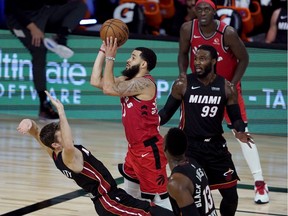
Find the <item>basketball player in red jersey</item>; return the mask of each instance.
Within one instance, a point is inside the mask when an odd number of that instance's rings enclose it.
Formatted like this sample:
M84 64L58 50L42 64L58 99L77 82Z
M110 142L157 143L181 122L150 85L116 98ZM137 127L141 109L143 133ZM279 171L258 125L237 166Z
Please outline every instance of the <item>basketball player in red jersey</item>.
M149 73L156 65L157 59L156 54L150 49L142 47L135 48L127 61L126 68L122 73L123 76L115 77L113 73L114 63L117 51L117 40L111 37L104 41L101 47L94 64L90 82L94 86L103 90L104 94L120 97L122 108L122 120L128 145L128 150L124 164L120 164L118 168L124 179L124 188L128 193L137 198L151 200L156 204L168 209L172 210L169 200L166 186L168 180L166 170L167 161L162 147L163 139L159 132L160 125L156 100L157 89L153 78ZM105 59L104 73L102 77L102 71Z
M195 52L200 45L204 44L213 46L218 51L218 59L216 72L231 82L232 85L235 85L238 91L238 101L241 111L242 118L246 124L246 131L248 131L247 124L247 117L243 98L241 92L241 85L240 81L248 65L249 57L245 46L239 37L235 29L218 20L214 19L216 8L215 4L210 0L198 0L196 3L196 14L198 19L184 23L181 27L180 34L178 65L180 73L186 74L189 63L189 49L190 51L190 67L193 73ZM249 146L237 139L241 146L243 154L253 175L255 183L255 196L254 201L259 204L267 203L269 202L268 189L267 185L264 181L258 151L256 145L254 145L250 148ZM225 119L230 129L232 129L231 121L228 117L227 112L225 112Z

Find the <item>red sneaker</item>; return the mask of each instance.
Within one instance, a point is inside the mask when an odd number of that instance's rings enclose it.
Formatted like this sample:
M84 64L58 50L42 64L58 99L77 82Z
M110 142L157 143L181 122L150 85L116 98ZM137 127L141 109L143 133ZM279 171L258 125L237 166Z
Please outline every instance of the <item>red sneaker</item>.
M254 189L255 191L255 200L254 198L255 203L260 204L270 203L269 202L269 192L267 184L263 181L257 181L256 180Z

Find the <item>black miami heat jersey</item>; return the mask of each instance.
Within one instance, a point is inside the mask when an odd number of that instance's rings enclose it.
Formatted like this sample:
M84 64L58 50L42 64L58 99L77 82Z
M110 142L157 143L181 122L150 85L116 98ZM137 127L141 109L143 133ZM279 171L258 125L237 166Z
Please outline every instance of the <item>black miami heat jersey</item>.
M208 184L208 180L206 175L204 169L199 166L197 162L193 159L190 159L190 162L186 161L186 162L177 166L172 170L171 175L175 173L180 173L184 175L190 179L193 183L194 187L194 192L193 196L194 198L194 202L198 211L201 216L215 216L217 215L212 195ZM173 210L173 211L176 216L180 216L180 210L178 206L176 201L173 198L169 197Z
M110 190L116 188L117 186L116 182L102 162L96 159L91 153L91 152L81 145L75 145L75 147L81 151L83 156L84 164L83 170L79 173L76 173L69 169L64 163L62 157L62 151L57 156L53 151L53 159L57 168L67 177L74 180L77 184L87 192L90 192L92 196L97 197L107 194Z
M187 86L186 91L182 100L181 109L180 128L183 129L187 136L201 138L209 137L218 136L223 133L222 123L226 102L227 101L225 91L225 79L217 75L213 82L206 86L203 85L197 78L196 74L188 74L187 77Z

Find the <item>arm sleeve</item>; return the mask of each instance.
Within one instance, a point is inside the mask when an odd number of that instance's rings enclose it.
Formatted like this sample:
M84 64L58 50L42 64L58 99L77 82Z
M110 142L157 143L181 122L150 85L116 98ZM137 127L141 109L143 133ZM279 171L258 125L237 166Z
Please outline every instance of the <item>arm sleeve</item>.
M179 107L181 103L181 100L178 100L176 99L170 94L165 105L164 106L159 112L160 120L160 125L163 125L167 123L171 118L177 110Z
M246 126L242 119L239 105L237 104L231 104L233 105L228 105L226 106L227 112L232 124L234 129L238 132L245 132L245 128Z
M185 216L193 216L191 215L196 216L200 216L200 215L196 207L195 203L193 203L180 209L182 214L180 215Z

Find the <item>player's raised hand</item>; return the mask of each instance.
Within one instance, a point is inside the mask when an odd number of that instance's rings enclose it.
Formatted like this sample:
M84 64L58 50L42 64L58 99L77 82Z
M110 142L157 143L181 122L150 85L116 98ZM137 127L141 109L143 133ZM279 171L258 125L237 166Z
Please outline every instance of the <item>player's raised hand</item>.
M187 78L186 74L182 73L178 75L178 77L173 84L172 89L172 95L177 99L181 100L183 95L185 94L187 86Z
M107 58L111 57L115 58L117 51L118 47L117 42L117 38L112 39L114 38L112 37L107 37L105 42L105 46L106 58L109 57Z
M58 99L54 99L50 94L48 91L45 91L46 94L49 98L52 104L54 105L58 112L62 111L64 110L64 106L63 105Z
M183 73L180 73L177 79L176 80L177 85L185 85L185 89L187 85L187 74Z
M28 134L31 129L33 125L33 123L31 119L23 119L19 124L17 128L18 132L22 133L23 134Z

